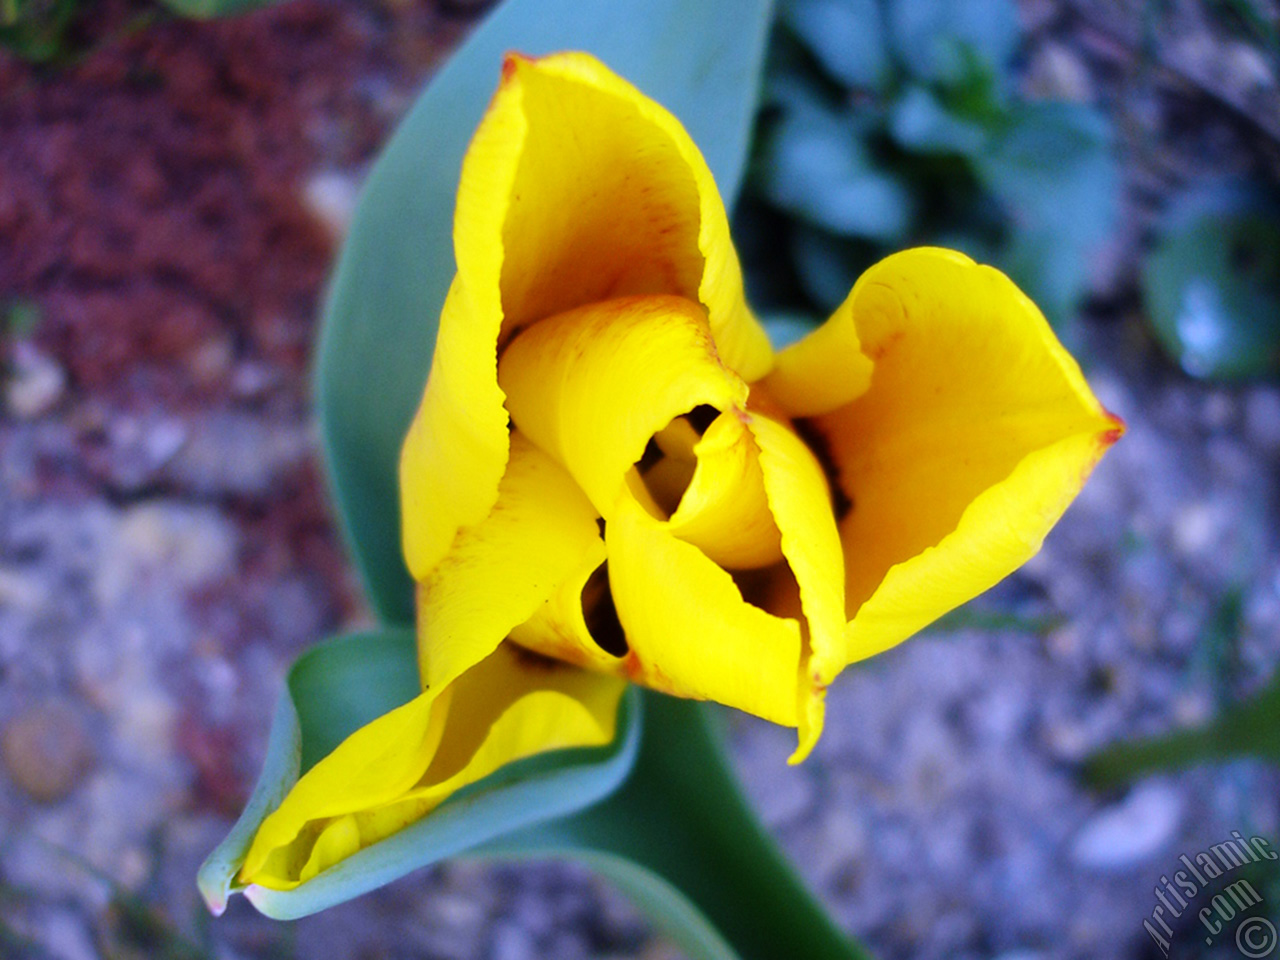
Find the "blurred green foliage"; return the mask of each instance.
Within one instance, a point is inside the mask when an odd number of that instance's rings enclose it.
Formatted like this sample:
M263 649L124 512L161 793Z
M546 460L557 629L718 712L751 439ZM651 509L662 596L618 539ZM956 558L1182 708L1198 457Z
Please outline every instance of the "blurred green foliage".
M1192 376L1223 380L1252 377L1280 370L1280 202L1256 183L1232 180L1195 185L1171 201L1161 230L1142 270L1143 297L1155 336L1174 359Z
M784 0L767 73L762 118L749 195L739 211L737 227L758 307L764 312L825 313L840 303L861 270L891 250L918 244L948 245L1003 268L1036 300L1059 329L1071 319L1085 292L1090 260L1112 227L1118 206L1119 178L1108 121L1093 107L1076 103L1026 101L1017 94L1013 66L1023 38L1012 0L975 4L954 0Z
M91 8L87 0L0 0L0 50L6 50L23 59L39 63L49 63L69 59L78 52L73 37L76 28ZM184 17L207 18L232 15L268 5L280 0L158 0L155 11L146 11L129 21L122 32L129 32L148 23L165 10Z
M1095 787L1113 787L1131 782L1143 776L1252 756L1280 765L1280 673L1260 692L1243 702L1227 706L1207 725L1177 731L1149 739L1120 743L1092 756L1085 765L1083 772L1086 780Z
M1264 44L1272 48L1280 47L1280 24L1273 13L1264 7L1260 0L1211 0L1210 9L1216 20L1224 24L1246 39Z
M159 0L166 6L179 15L192 18L203 19L230 16L274 4L281 0Z
M25 59L36 61L46 61L54 59L63 53L67 46L67 34L84 4L80 0L0 0L0 46Z
M41 318L40 309L34 302L22 299L16 299L0 306L0 317L3 317L3 322L0 326L0 333L15 340L30 337L38 326Z
M1241 670L1240 645L1244 621L1245 596L1241 586L1228 589L1208 617L1198 653L1201 669L1208 673L1216 709L1212 718L1199 725L1175 730L1147 738L1127 741L1111 745L1088 758L1081 771L1085 781L1095 788L1106 789L1127 785L1143 777L1199 766L1250 758L1280 764L1280 672L1273 675L1264 687L1243 700L1232 698L1230 692Z

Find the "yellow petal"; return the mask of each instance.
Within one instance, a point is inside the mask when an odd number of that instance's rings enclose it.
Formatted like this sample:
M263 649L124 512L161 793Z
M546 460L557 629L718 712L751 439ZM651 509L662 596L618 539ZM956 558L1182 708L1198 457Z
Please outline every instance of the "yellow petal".
M699 548L706 557L696 563L703 567L707 558L725 568L748 569L779 564L783 559L779 532L770 513L755 440L743 421L750 418L739 411L716 417L701 438L684 417L655 436L668 461L688 456L693 476L669 522L659 525L671 535ZM640 668L636 660L625 658L628 648L610 590L610 569L603 540L597 552L589 553L575 575L564 582L532 618L512 631L509 639L540 653L599 671L628 676L646 683L646 673L669 674L667 661L657 658L649 668ZM667 513L648 493L649 474L642 483L636 470L629 472L629 488L649 515L660 522ZM844 590L838 536L828 515L836 565L829 573L838 591ZM830 513L824 479L815 464L819 505ZM835 626L837 639L843 627L843 606L840 602ZM812 458L794 436L801 456ZM781 687L795 678L774 677Z
M403 546L407 564L414 579L421 580L445 555L459 528L479 523L492 509L508 455L507 415L496 379L496 330L501 317L495 298L479 297L458 278L452 283L442 314L426 392L402 446L399 468Z
M601 672L624 676L625 670L621 657L625 650L625 642L618 624L609 587L605 545L602 539L598 539L577 570L559 585L548 600L525 622L514 628L509 635L510 641L545 656Z
M677 538L632 498L621 498L605 532L609 561L609 578L617 613L631 649L624 660L628 675L647 687L680 696L717 701L785 725L796 725L796 681L800 665L801 644L799 624L793 619L776 617L746 602L732 577L694 546Z
M808 417L831 412L847 404L866 391L871 382L873 362L863 353L852 311L853 297L852 293L823 325L799 341L781 350L775 358L775 367L763 383L769 394L792 417Z
M850 662L884 650L991 586L1032 556L1123 425L1095 400L1073 359L1062 348L1038 309L1003 274L952 251L924 248L891 256L862 275L844 308L854 323L861 350L875 362L870 387L845 407L807 421L823 456L828 454L852 508L840 524L847 576L846 601L849 618L843 660ZM839 664L824 661L821 672L829 675Z
M750 569L772 565L782 559L780 534L770 510L756 442L746 424L747 417L731 412L717 417L693 447L696 463L691 480L669 522L668 530L674 535L698 547L714 562L731 569Z
M703 303L723 361L747 380L767 373L771 358L767 338L746 307L739 264L729 236L727 216L710 171L687 133L671 114L585 53L563 53L536 60L509 56L499 97L518 97L526 126L514 181L492 184L510 197L502 235L502 292L508 330L591 302L634 294L662 293L679 295ZM480 257L489 257L488 238L479 235ZM472 151L488 149L481 130ZM460 199L458 222L465 218ZM477 164L476 179L485 176Z
M720 363L701 306L683 298L652 296L617 299L589 305L542 322L522 332L503 353L499 373L514 425L536 444L562 462L598 510L608 520L616 500L625 493L627 472L641 459L651 438L677 417L703 404L724 410L746 403L747 385Z
M463 676L434 702L430 691L357 731L304 776L260 828L240 876L243 881L282 890L291 889L334 864L420 819L458 790L519 759L550 750L606 744L613 739L618 704L625 682L545 660L506 644Z
M807 626L798 693L799 744L790 762L799 762L809 753L821 732L825 689L843 664L845 620L845 577L841 543L827 480L816 457L790 428L757 412L748 423L759 449L759 464L770 509L780 531L782 552L798 587L800 603Z
M310 856L312 844L329 818L390 803L414 787L434 757L442 735L450 701L450 692L430 690L354 732L333 751L299 779L277 809L261 823L240 872L241 881L291 890Z
M489 516L478 524L461 530L448 553L418 586L418 626L420 661L424 688L442 688L493 651L514 627L528 619L551 595L554 589L580 567L586 555L601 548L595 510L563 468L517 432L512 435L510 462L501 481L498 500Z
M745 305L739 264L729 236L726 212L707 166L676 118L587 55L569 52L535 60L508 56L500 86L464 158L455 217L454 242L458 271L443 313L429 383L402 452L401 479L404 550L414 579L421 579L444 555L459 528L480 522L493 505L506 456L506 417L496 379L497 345L518 328L593 301L633 294L675 294L703 304L722 361L749 381L764 376L773 360L766 336Z

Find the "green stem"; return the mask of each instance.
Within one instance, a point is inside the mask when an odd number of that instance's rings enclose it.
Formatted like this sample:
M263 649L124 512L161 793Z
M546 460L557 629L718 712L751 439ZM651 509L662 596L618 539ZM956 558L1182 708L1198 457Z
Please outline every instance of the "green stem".
M1173 772L1214 758L1219 742L1211 729L1198 729L1178 732L1152 739L1117 745L1091 757L1084 767L1084 779L1094 787L1103 788L1118 786L1154 772Z
M502 843L502 854L576 855L599 868L657 914L653 919L666 928L694 958L736 956L744 960L799 956L812 960L867 960L869 954L839 928L807 888L742 795L702 704L646 693L643 737L635 769L622 788L601 804L550 826L544 825ZM688 903L673 903L669 894L677 890ZM719 935L698 924L703 917Z
M1083 771L1085 779L1095 787L1110 787L1129 782L1149 773L1173 771L1208 762L1218 762L1250 756L1280 764L1280 673L1277 673L1263 691L1247 701L1225 708L1214 721L1204 726L1176 731L1153 738L1115 745L1096 754L1087 761Z

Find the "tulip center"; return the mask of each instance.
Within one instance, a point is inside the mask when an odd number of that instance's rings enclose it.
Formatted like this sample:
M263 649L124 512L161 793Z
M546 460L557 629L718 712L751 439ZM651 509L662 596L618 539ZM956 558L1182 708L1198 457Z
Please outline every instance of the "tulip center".
M699 548L714 562L726 569L739 570L767 567L782 561L780 535L765 493L759 459L760 451L748 427L754 415L737 407L723 411L712 404L702 404L677 417L650 438L644 454L629 473L628 484L635 499L673 535Z
M611 593L608 576L608 564L606 560L591 573L581 592L581 601L585 626L592 641L605 652L615 657L623 657L628 653L629 646Z
M688 414L676 418L665 428L650 439L643 457L636 465L643 486L652 499L652 504L645 504L658 520L667 520L676 513L694 476L698 460L695 447L715 419L720 416L720 411L711 405L702 404Z

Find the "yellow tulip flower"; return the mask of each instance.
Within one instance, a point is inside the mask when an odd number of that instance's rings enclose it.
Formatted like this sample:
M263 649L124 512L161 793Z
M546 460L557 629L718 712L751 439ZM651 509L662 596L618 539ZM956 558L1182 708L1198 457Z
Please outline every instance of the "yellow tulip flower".
M403 550L417 585L421 696L358 731L305 775L256 833L240 881L286 890L428 813L450 794L516 759L549 749L609 742L622 688L628 680L677 696L713 700L798 729L797 762L809 752L822 730L824 691L845 666L891 647L1000 580L1032 556L1123 426L1102 408L1037 308L1001 273L947 249L910 249L871 267L823 327L777 354L747 306L724 206L702 156L674 116L585 54L569 53L533 60L513 55L463 163L454 228L457 273L444 307L429 382L402 452Z

